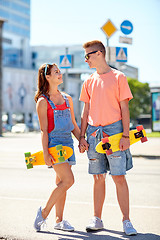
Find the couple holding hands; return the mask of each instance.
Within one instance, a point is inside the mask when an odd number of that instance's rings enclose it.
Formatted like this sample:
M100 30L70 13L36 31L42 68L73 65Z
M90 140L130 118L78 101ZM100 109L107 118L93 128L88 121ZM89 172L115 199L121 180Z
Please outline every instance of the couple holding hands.
M59 91L58 86L63 83L61 72L56 64L44 64L39 68L38 75L38 85L35 97L37 111L39 119L44 157L46 165L52 166L56 173L56 187L52 192L44 208L39 207L34 224L35 230L40 231L42 225L45 221L51 210L55 205L55 216L56 216L54 228L58 230L70 231L74 231L74 227L67 221L63 219L63 214L65 203L67 190L74 184L74 178L71 166L76 164L73 142L71 132L79 141L79 149L82 154L86 149L89 161L89 174L92 174L94 179L94 192L93 196L94 208L94 215L85 231L93 231L103 229L104 226L101 218L102 210L105 198L105 180L107 171L109 171L116 186L117 198L122 214L123 229L126 235L136 235L137 233L132 224L129 217L129 191L125 176L127 170L132 169L132 157L129 148L130 144L129 139L129 126L130 122L128 101L133 98L125 75L121 72L110 67L105 60L105 56L106 52L103 43L97 40L86 42L83 46L85 53L85 60L88 64L90 68L95 68L96 70L88 79L84 81L80 97L80 101L84 101L84 105L81 118L81 131L75 120L72 98L67 94ZM102 139L104 134L112 135L123 132L123 135L120 141L120 151L114 153L108 156L95 152L95 144L98 138ZM54 158L48 153L48 148L53 147L60 144L73 148L73 155L63 163L54 163Z

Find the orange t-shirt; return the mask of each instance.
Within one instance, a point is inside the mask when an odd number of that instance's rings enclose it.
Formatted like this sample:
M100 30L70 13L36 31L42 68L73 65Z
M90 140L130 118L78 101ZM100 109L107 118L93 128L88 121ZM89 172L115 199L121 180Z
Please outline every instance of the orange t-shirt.
M133 97L128 84L127 79L123 73L117 70L113 69L111 69L111 71L107 73L101 75L96 72L95 72L84 82L81 93L80 97L80 101L87 102L85 103L90 103L90 106L88 118L88 123L93 126L103 126L111 124L122 119L121 113L120 102L126 99L131 100Z

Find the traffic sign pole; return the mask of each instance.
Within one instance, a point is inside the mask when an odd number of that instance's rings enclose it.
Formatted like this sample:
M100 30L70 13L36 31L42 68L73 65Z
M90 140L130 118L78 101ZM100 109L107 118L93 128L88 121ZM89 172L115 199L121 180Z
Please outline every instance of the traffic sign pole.
M110 51L109 42L109 38L107 38L107 42L108 54L108 66L110 63Z
M66 68L65 72L64 85L63 83L64 89L65 92L66 90L66 89L68 78L68 68ZM65 51L66 57L68 53L68 46L67 48L66 46Z
M110 52L109 43L109 39L117 30L117 29L111 21L109 18L106 23L101 27L102 31L104 32L107 37L107 44L108 52L107 50L108 56L108 65L110 61Z
M107 38L107 47L109 47L109 38Z

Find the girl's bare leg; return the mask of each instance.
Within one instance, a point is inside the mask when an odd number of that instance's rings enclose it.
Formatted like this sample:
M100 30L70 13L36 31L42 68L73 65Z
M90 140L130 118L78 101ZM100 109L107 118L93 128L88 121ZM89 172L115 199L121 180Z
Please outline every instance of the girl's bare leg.
M45 220L46 219L50 212L52 208L57 202L61 201L64 203L62 203L63 205L61 210L60 209L60 207L58 211L64 212L63 211L65 202L66 195L66 191L73 185L74 181L74 177L71 169L68 163L64 163L62 164L56 165L55 164L54 169L56 173L56 174L60 181L58 182L57 186L53 191L51 194L49 199L45 207L45 208L42 209L42 216ZM63 216L63 213L62 214Z

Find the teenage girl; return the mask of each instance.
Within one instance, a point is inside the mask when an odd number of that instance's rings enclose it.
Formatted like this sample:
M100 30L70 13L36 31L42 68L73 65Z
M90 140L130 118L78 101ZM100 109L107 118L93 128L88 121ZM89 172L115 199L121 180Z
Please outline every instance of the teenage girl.
M63 213L66 197L66 193L68 189L72 186L74 182L74 177L70 166L76 164L74 152L73 141L71 134L72 132L79 141L80 135L80 130L75 120L72 98L68 95L59 91L58 86L63 83L62 75L57 65L53 63L54 64L44 64L39 68L38 77L38 89L35 96L36 106L37 111L40 125L43 150L45 163L49 166L52 166L56 173L56 183L57 187L52 192L49 199L44 208L39 207L37 214L34 224L35 230L40 231L43 223L44 223L52 208L55 204L56 223L54 227L56 229L68 231L74 231L74 227L71 226L67 221L63 220ZM54 158L49 153L48 148L53 147L60 144L73 148L73 155L64 163L54 163Z

